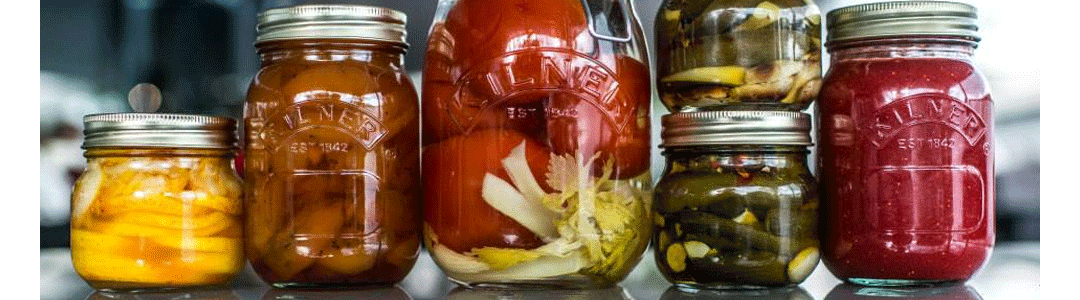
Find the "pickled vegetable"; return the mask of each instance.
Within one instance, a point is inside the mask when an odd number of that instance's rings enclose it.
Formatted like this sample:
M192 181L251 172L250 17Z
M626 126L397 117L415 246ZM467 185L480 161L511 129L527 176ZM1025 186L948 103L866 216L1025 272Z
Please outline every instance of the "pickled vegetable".
M817 97L821 85L820 12L812 2L800 0L737 1L733 0L693 0L687 1L667 0L658 13L656 29L658 56L658 85L663 103L673 111L728 109L758 109L803 110Z
M90 150L87 169L76 183L73 194L71 233L72 258L76 272L95 288L117 290L213 285L225 283L243 268L241 204L241 187L229 157L221 158L190 149L196 155L174 156L155 155L125 156L102 155L110 152L103 150Z
M813 181L805 165L805 156L802 151L781 152L756 155L732 153L667 153L670 167L655 189L655 208L663 221L653 222L658 233L653 241L657 248L657 262L673 282L701 287L739 287L756 286L773 287L797 284L806 278L816 265L819 258L816 231L817 203Z

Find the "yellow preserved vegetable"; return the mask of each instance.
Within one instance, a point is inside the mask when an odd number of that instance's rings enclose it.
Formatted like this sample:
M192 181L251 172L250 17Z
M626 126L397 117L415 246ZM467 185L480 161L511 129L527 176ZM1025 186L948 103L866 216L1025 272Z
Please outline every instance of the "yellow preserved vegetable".
M146 290L209 286L225 284L243 268L242 185L232 163L233 149L155 148L145 147L129 148L86 146L87 168L76 182L72 196L71 237L72 259L76 272L93 287L102 290Z

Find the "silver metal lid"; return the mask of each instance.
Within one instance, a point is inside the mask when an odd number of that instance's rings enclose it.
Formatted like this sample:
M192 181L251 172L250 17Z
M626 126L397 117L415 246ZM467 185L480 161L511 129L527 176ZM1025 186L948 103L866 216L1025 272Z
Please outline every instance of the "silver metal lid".
M669 114L662 118L662 147L722 145L787 145L808 146L813 144L810 135L811 123L809 114L798 112L774 111L700 111Z
M300 5L288 7L271 9L259 14L258 19L256 43L279 40L312 39L357 39L395 43L407 48L406 35L406 16L403 12L381 7L354 5Z
M937 1L894 1L850 6L832 10L827 15L827 42L867 38L920 35L963 37L978 41L977 11L975 7L964 3Z
M198 115L146 113L109 113L88 115L84 117L85 135L83 149L108 147L183 148L218 149L232 149L236 147L237 138L236 134L237 122L230 118Z

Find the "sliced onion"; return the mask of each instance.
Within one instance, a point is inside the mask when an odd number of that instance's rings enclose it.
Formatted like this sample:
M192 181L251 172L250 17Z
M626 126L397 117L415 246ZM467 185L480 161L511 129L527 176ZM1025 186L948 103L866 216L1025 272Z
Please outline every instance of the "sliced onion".
M496 210L513 219L546 241L551 241L558 238L558 232L553 222L557 217L554 213L546 209L537 201L529 201L510 184L494 175L487 173L484 178L482 185L482 195L484 200Z

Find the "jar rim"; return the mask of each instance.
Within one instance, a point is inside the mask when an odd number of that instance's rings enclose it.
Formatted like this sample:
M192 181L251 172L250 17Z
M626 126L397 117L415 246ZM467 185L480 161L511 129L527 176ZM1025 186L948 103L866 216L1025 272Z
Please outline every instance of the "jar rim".
M237 121L231 118L214 116L182 114L144 113L107 113L103 114L93 114L84 116L84 142L81 148L88 149L116 147L121 148L177 148L200 149L235 149L238 138L236 136Z
M725 145L776 145L809 146L813 144L810 134L811 124L810 116L806 113L786 111L699 111L668 114L661 119L663 127L661 148L692 146Z
M269 41L315 39L344 39L364 41L387 42L407 48L406 14L400 11L382 7L361 5L301 5L269 9L258 15L256 45Z

